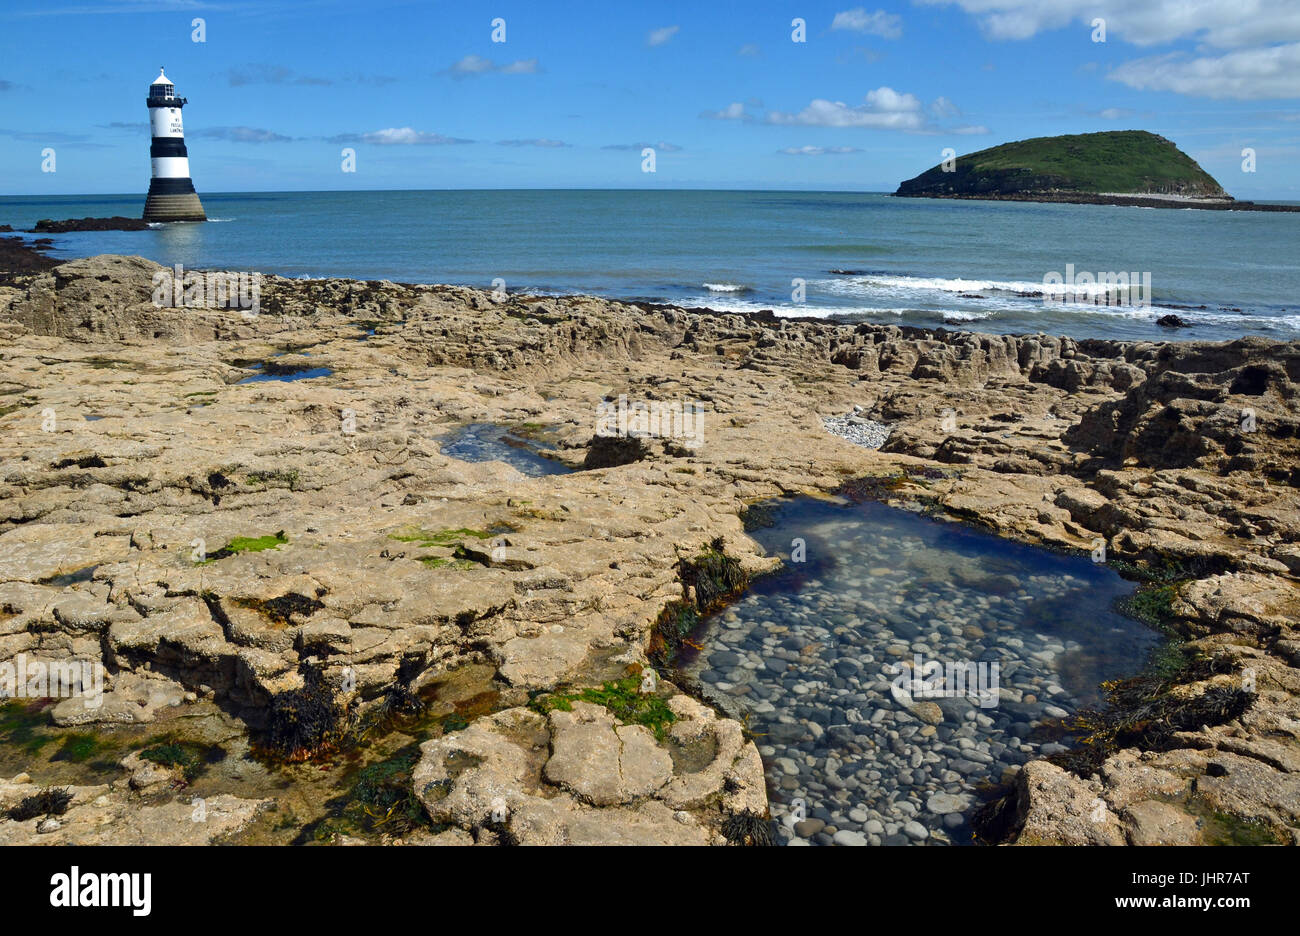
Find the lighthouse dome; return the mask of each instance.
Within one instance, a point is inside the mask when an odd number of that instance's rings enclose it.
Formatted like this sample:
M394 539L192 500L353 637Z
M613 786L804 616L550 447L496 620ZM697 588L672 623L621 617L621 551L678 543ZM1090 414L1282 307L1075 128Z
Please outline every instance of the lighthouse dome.
M149 97L153 99L170 99L174 97L174 85L165 75L160 67L160 75L150 84Z

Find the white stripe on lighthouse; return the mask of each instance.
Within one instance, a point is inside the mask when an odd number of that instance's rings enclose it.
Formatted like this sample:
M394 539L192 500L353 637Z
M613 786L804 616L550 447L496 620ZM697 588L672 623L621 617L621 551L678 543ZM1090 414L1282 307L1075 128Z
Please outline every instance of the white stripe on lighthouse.
M188 157L159 157L151 159L152 169L152 178L189 178L190 174L189 169Z
M164 107L150 108L151 128L152 136L156 138L183 138L183 130L182 113L180 108Z

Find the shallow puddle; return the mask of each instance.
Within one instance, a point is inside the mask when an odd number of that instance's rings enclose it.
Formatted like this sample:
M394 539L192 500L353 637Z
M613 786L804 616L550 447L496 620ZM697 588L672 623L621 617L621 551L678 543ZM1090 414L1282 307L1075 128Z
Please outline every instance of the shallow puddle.
M256 374L239 380L236 384L250 384L270 381L289 382L330 376L333 372L330 368L318 367Z
M469 423L440 438L441 453L450 457L469 462L502 461L528 476L537 477L571 472L570 468L559 461L541 454L548 447L538 441L515 434L508 427L494 423Z
M229 840L230 844L320 844L335 841L339 834L370 843L429 827L408 778L418 758L418 743L467 726L472 719L504 707L493 667L472 663L448 674L419 693L428 707L424 712L372 730L336 752L301 763L272 762L254 752L245 726L208 700L162 709L152 723L136 725L100 725L69 729L54 727L49 718L50 699L0 701L0 777L28 773L38 789L71 785L81 786L117 783L128 777L119 762L133 750L165 758L178 751L194 759L186 778L149 792L144 799L153 803L174 797L188 803L222 794L274 801L271 807ZM387 799L375 797L376 778L382 778Z
M744 712L763 756L779 841L800 840L815 844L930 844L970 842L968 818L978 784L1000 781L1006 769L1063 748L1046 724L1100 701L1098 683L1139 671L1160 638L1149 628L1118 613L1114 603L1135 589L1103 564L1017 544L982 532L876 503L854 504L799 498L773 506L770 525L750 533L770 552L786 560L785 571L759 581L742 599L706 622L695 657L683 659L682 670Z

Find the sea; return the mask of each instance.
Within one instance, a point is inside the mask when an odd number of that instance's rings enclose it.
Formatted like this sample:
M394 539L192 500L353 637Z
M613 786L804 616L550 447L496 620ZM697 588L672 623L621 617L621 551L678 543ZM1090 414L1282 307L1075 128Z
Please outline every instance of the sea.
M270 273L299 278L340 277L413 283L460 284L534 294L581 294L736 311L772 310L776 315L1006 333L1043 333L1120 339L1223 340L1248 335L1300 339L1300 214L901 198L879 193L637 189L633 190L499 190L201 193L210 222L167 224L139 232L86 232L53 236L54 256L70 258L105 253L140 255L169 266ZM140 194L0 198L0 223L23 231L42 218L140 216L145 197ZM1122 272L1132 284L1126 289L1087 285ZM1183 329L1157 325L1157 319L1173 314L1188 324Z

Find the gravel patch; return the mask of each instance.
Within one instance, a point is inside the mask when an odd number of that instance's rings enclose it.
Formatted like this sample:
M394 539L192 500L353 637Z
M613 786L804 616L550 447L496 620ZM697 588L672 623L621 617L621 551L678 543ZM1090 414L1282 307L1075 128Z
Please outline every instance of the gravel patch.
M823 417L823 424L827 431L857 445L870 449L879 449L889 437L891 429L888 425L865 418L860 415L863 407L854 407L854 412L843 416Z

